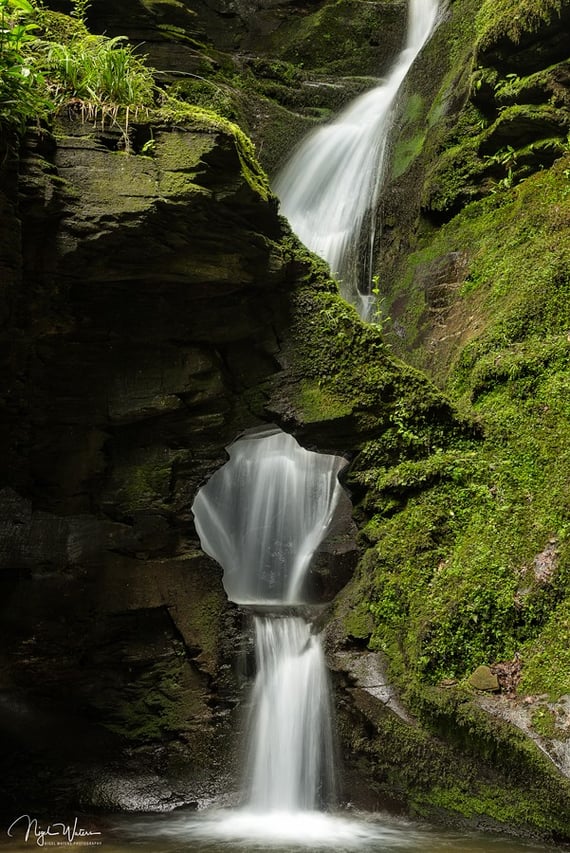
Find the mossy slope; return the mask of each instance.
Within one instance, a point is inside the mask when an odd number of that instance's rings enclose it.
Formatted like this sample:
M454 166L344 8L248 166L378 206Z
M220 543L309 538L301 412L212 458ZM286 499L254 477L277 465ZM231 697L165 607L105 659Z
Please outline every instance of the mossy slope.
M419 722L420 733L401 734L401 749L413 755L422 775L422 732L436 733L454 753L451 774L429 772L418 787L374 755L380 787L386 795L392 785L410 802L434 815L439 808L466 818L487 819L552 838L570 838L568 783L521 734L486 719L467 679L483 663L518 675L498 699L486 701L521 711L527 706L534 733L553 738L557 731L543 723L550 704L569 694L570 508L570 417L568 372L570 352L570 179L567 47L560 47L569 9L566 3L516 4L475 4L457 1L424 56L427 69L441 63L439 91L431 98L425 85L403 106L400 137L395 142L391 184L383 203L388 219L380 244L380 287L384 295L384 331L395 353L430 376L473 429L449 430L416 454L413 441L403 453L386 453L387 431L370 437L353 461L347 480L359 505L363 556L353 582L338 599L337 611L348 644L365 645L385 656L389 672ZM361 735L346 733L361 756L375 751L374 742L363 741ZM377 720L382 743L394 726L405 733L405 724ZM517 774L548 795L518 791ZM482 773L477 779L458 765L473 758Z

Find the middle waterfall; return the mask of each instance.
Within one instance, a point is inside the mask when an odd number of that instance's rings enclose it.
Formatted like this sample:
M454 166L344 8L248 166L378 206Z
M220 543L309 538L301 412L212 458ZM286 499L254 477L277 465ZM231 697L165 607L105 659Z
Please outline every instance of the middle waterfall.
M304 584L311 559L331 525L342 491L337 476L346 463L341 457L309 452L300 447L294 438L276 429L249 432L229 448L230 459L199 492L192 506L202 546L224 568L224 585L229 599L253 608L257 672L253 693L248 749L245 810L253 815L312 814L332 802L334 795L334 743L328 673L320 640L305 619L291 612L293 606L304 602Z
M385 82L357 98L333 122L317 129L303 141L277 178L273 189L281 201L281 209L299 238L311 249L329 263L332 273L339 278L342 296L356 306L362 316L366 318L372 275L372 255L375 236L375 220L379 193L384 177L387 144L392 125L395 102L403 82L414 61L434 30L438 15L438 0L409 0L407 37L405 45Z

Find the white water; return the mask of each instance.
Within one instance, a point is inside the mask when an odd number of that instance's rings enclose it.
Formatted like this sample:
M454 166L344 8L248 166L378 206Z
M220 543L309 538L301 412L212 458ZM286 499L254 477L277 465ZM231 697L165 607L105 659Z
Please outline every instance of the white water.
M305 577L313 555L329 528L341 492L338 478L344 459L304 451L291 436L276 431L249 434L228 448L230 459L198 493L192 508L203 549L223 566L225 591L233 602L254 604L301 604ZM223 820L216 832L236 832L236 820L249 837L274 833L280 839L293 824L318 825L321 836L331 831L330 821L318 811L331 803L334 791L334 753L328 676L320 639L312 634L310 625L298 616L255 616L257 673L252 697L245 807ZM437 14L437 0L410 0L410 18L406 45L386 83L363 95L332 124L314 133L292 159L277 182L276 190L294 229L309 247L324 257L341 280L344 294L350 301L358 301L360 244L367 223L370 262L374 233L374 213L381 181L392 107L405 76L434 27Z
M196 496L192 509L203 550L216 559L224 570L224 586L230 600L238 603L261 604L293 604L302 601L303 582L313 554L329 528L341 493L338 474L346 462L340 457L309 452L300 447L294 438L280 431L266 431L250 433L229 447L230 462L217 471Z
M303 618L283 614L283 606L301 602L304 579L313 555L330 526L342 490L337 475L346 463L341 457L307 452L290 436L278 430L249 433L228 448L230 461L215 473L197 495L192 508L203 549L223 565L225 591L234 602L279 607L272 615L254 615L257 673L252 695L244 807L238 814L232 813L223 823L266 827L268 815L289 815L290 823L331 803L334 793L334 744L328 675L320 639Z
M253 707L250 743L251 750L248 777L250 784L248 807L255 812L311 812L332 801L334 794L334 747L328 676L320 639L311 633L310 627L303 619L293 617L281 618L256 616L255 621L257 673L253 696Z
M414 61L434 30L438 15L438 0L409 0L408 25L406 44L385 82L356 99L333 122L314 131L301 144L275 181L274 190L281 200L281 211L288 218L293 229L305 244L329 263L332 272L339 280L343 297L357 306L362 316L367 315L372 273L372 254L376 228L375 221L378 199L385 172L387 141L392 127L394 110L399 90Z

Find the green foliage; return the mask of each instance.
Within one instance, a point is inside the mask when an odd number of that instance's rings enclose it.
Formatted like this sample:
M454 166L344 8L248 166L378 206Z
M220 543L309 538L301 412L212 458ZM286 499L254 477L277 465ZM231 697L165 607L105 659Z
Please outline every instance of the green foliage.
M74 11L77 21L59 14L36 9L28 0L0 0L0 98L1 102L0 125L22 131L31 118L46 118L65 106L73 105L85 119L111 122L121 127L127 143L129 116L153 107L155 88L151 71L123 37L108 38L89 34L82 21L88 4L82 0L76 0Z
M136 114L141 109L148 111L153 102L154 84L151 72L123 37L110 38L88 34L81 38L75 38L68 44L53 42L41 42L35 47L56 108L72 102L79 106L84 115L91 120L100 119L103 125L107 118L116 123L120 112L124 117L123 129L126 137L130 113Z
M31 118L39 118L46 114L48 109L48 100L45 96L42 75L30 60L28 48L35 38L34 32L38 26L32 19L35 10L32 4L26 0L0 0L0 130L13 129L21 132Z
M372 646L388 653L394 676L438 683L441 679L466 677L477 665L509 660L518 652L523 662L522 690L558 696L570 690L567 613L570 590L570 489L566 472L570 469L570 230L570 189L566 175L567 159L560 160L552 169L532 176L504 194L473 203L429 239L429 245L410 260L413 269L426 268L437 259L458 252L466 252L465 284L452 292L448 310L461 319L470 318L468 334L453 351L445 347L429 354L429 368L466 413L478 421L481 437L439 442L418 456L404 438L400 459L385 453L391 430L369 445L353 465L352 482L367 491L360 510L367 520L361 533L367 549L360 568L361 594L373 619ZM498 156L508 164L516 154L507 146ZM410 432L409 421L398 426L400 440Z
M476 19L476 24L478 32L478 49L482 51L488 49L501 39L507 38L517 45L524 33L535 31L541 26L550 22L554 17L559 16L562 6L562 0L504 0L500 3L490 0L484 0Z
M84 23L85 23L86 17L87 12L91 5L91 0L72 0L72 7L71 16L75 18Z

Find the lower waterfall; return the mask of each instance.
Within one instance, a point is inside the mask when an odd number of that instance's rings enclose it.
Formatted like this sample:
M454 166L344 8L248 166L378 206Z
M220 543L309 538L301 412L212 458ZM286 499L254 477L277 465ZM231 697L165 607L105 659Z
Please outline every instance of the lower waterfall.
M293 437L275 429L248 432L228 449L230 459L199 492L192 507L203 548L224 568L224 585L229 599L255 608L262 605L271 609L262 616L253 610L257 673L253 690L247 753L244 808L257 814L313 812L331 805L334 797L334 742L328 673L320 640L306 620L290 612L303 601L304 581L314 553L329 529L342 492L337 475L346 462L340 457L309 452L300 447Z
M274 853L295 853L300 849L322 853L395 853L407 850L416 853L457 850L467 853L490 853L497 848L497 840L466 831L441 830L383 813L354 812L346 802L343 808L337 798L334 719L328 673L321 638L307 617L310 607L302 604L304 575L311 570L311 557L328 532L343 491L337 477L345 462L341 457L306 452L293 438L275 429L248 433L228 449L230 461L215 473L194 499L193 509L203 548L220 562L229 599L237 598L244 613L250 615L255 641L256 675L251 694L248 734L244 744L244 773L240 806L117 819L117 830L128 838L127 846L112 847L119 853L131 853L130 839L149 853L247 853L270 850ZM520 853L521 847L503 838L500 842L501 853ZM298 547L305 553L300 564L295 557ZM301 564L303 577L296 576Z
M320 639L311 633L310 625L299 617L289 616L277 617L255 616L257 675L253 694L251 730L249 741L250 751L246 780L249 785L248 808L256 812L279 811L311 811L328 806L333 802L335 787L334 748L329 680Z

